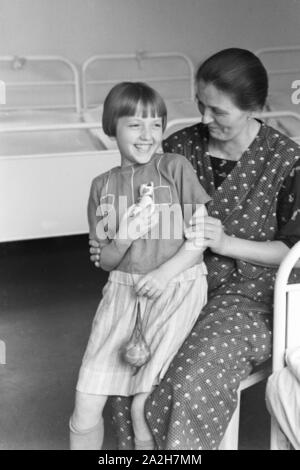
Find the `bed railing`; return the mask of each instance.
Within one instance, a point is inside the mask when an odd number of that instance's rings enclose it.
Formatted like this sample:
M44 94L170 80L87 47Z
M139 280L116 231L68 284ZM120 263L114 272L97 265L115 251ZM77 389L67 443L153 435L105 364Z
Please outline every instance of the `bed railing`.
M300 144L300 113L289 111L270 111L266 112L256 113L256 117L264 120L280 118L291 118L296 120L299 124L299 135L288 136L297 143ZM190 125L196 124L201 121L201 117L199 113L199 118L191 117L193 118L174 119L168 122L167 130L169 136L173 128L180 128Z
M101 127L101 124L96 122L92 123L84 123L79 122L77 123L53 124L37 125L15 126L0 128L0 134L13 133L31 132L32 133L36 132L55 131L75 130L98 129Z
M7 126L4 128L0 128L0 134L28 132L56 131L75 130L83 130L94 129L98 130L102 128L101 122L81 122L77 123L53 124L40 125L12 126ZM293 118L299 121L299 135L290 137L297 143L300 144L300 114L288 111L284 112L264 112L256 115L263 119L282 118L286 117L289 118ZM166 132L168 135L180 128L195 124L201 121L201 117L199 113L199 118L192 117L192 118L181 118L170 120L167 125Z
M83 63L81 72L82 80L83 109L87 109L89 107L98 105L104 100L100 100L96 103L90 103L88 95L90 87L105 86L106 90L121 81L145 81L151 84L155 87L164 83L168 84L181 82L185 83L183 93L184 97L178 96L172 100L182 100L183 98L193 100L194 98L194 66L190 58L184 54L176 52L159 52L137 51L136 53L95 55L89 58ZM89 78L90 69L98 63L101 73L108 68L107 63L112 67L117 64L122 64L125 69L128 64L130 69L122 72L122 67L118 67L117 76L106 78ZM150 62L154 65L149 72L145 68ZM167 74L165 68L168 61L170 61L170 67ZM162 95L166 98L165 94Z
M5 83L7 99L6 100L6 105L1 106L1 109L7 110L34 109L45 109L74 108L78 114L81 108L80 77L79 73L75 65L69 60L61 56L49 55L36 55L16 56L8 55L6 56L0 56L0 80ZM29 89L32 91L36 90L37 99L39 98L40 89L49 89L57 87L70 87L72 99L70 103L63 102L42 104L10 104L9 95L13 92L10 90L25 89L27 93ZM55 68L55 73L57 73L57 64L61 67L66 67L70 75L70 79L62 78L57 79L39 78L43 76L43 64L53 65ZM34 64L36 69L28 70ZM37 73L38 79L33 78ZM5 71L4 67L5 63L7 67ZM21 77L27 77L26 81ZM54 73L54 68L51 69Z
M273 366L272 368L273 372L279 372L285 365L285 356L287 351L296 347L300 348L300 318L299 314L300 296L300 282L289 284L289 277L294 267L300 268L300 242L296 242L282 262L277 273L274 292L274 316L273 339ZM292 447L273 416L271 417L271 450L286 450Z
M288 53L299 53L299 59L300 57L300 45L293 45L291 46L271 47L267 47L258 49L255 53L262 61L267 60L268 56L280 57L280 55ZM287 67L283 66L277 69L268 68L268 75L291 74L300 73L300 67Z
M287 347L291 348L296 346L300 346L300 318L299 314L300 296L300 283L290 284L288 282L291 271L295 266L299 268L300 266L297 262L300 258L300 242L298 242L289 252L280 266L276 277L274 295L274 326L273 333L275 346L273 352L273 371L280 370L285 364L285 352Z

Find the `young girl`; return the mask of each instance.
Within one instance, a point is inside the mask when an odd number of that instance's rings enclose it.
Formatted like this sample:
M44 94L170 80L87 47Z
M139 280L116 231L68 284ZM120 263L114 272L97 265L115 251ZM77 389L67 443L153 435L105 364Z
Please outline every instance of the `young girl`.
M184 226L196 211L206 215L205 203L210 199L199 183L191 164L184 157L174 154L163 154L158 152L166 125L167 113L165 103L157 92L144 83L123 82L112 89L105 100L103 114L103 128L106 134L116 139L121 156L121 165L95 178L92 183L88 207L90 238L98 240L101 248L100 265L104 270L110 271L109 280L103 290L103 296L95 316L87 348L82 362L77 385L75 408L70 421L70 440L72 449L100 449L103 441L103 423L102 412L108 396L114 395L133 396L131 411L132 415L136 449L153 449L153 440L144 416L144 404L146 399L164 375L172 359L193 326L206 301L207 292L206 269L203 259L204 246L184 239ZM150 358L145 364L135 368L124 354L124 349L131 337L136 324L136 316L140 314L142 332ZM147 196L141 197L144 189Z

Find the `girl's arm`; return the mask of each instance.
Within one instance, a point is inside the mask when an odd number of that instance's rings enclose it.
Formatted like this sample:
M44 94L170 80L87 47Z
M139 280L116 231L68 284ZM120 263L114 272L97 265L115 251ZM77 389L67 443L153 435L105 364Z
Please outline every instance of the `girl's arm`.
M203 253L206 247L198 247L194 244L187 240L180 248L176 254L164 263L157 269L165 280L166 284L173 278L182 272L191 267L203 261Z
M135 216L131 216L133 205L124 214L120 223L118 231L114 239L110 241L106 244L102 245L99 255L99 267L106 271L110 271L116 268L120 263L133 241L143 236L158 223L159 219L158 213L154 212L151 216L147 207Z
M106 271L110 271L117 267L120 263L127 251L131 245L132 241L126 241L122 240L114 239L106 245L101 248L101 253L99 259L98 266Z
M192 240L186 240L176 253L176 254L169 259L154 270L142 277L135 286L135 288L137 295L143 295L154 299L159 297L166 287L170 280L182 272L198 263L202 262L203 258L203 253L206 248L203 237L203 231L202 233L198 231L197 236ZM207 214L205 205L203 203L197 211L197 214Z
M105 220L105 213L113 213L116 221L115 207L107 202L100 206L100 198L101 188L105 183L105 179L106 175L102 175L93 180L91 187L88 203L88 214L90 246L90 253L97 258L93 260L97 267L101 267L104 271L111 271L117 267L130 247L133 241L147 233L158 221L158 214L154 212L151 218L148 208L144 209L135 216L132 216L133 205L128 208L121 220L119 226L118 231L113 239L108 239L106 224L109 226L109 219Z
M161 265L156 269L148 273L144 276L136 283L135 288L137 295L144 296L154 299L159 297L163 292L170 280L185 270L202 261L202 255L205 249L206 248L199 248L195 247L191 248L191 241L186 241L174 256Z

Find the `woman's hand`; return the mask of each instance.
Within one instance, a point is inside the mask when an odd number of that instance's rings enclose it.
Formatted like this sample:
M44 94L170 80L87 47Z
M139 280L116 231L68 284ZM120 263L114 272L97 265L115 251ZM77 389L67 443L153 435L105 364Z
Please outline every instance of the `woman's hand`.
M166 287L169 281L169 279L163 271L158 268L148 273L138 280L134 287L137 295L140 296L145 296L149 298L154 300L158 298L162 294Z
M94 264L96 267L100 267L100 255L101 251L99 242L98 241L94 239L90 239L89 242L90 247L89 249L90 255L90 259Z
M219 219L207 215L205 216L193 216L190 222L190 226L185 229L185 235L187 239L199 239L199 241L202 241L203 246L208 247L215 253L220 254L224 254L226 250L226 246L230 237L225 234L223 225Z

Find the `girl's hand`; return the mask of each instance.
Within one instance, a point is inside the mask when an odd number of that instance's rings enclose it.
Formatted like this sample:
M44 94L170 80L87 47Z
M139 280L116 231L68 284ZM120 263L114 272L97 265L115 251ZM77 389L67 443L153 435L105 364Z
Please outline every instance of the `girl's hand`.
M196 217L193 216L190 222L191 225L185 229L185 235L187 239L191 239L198 238L203 241L203 246L208 247L215 253L220 254L224 254L226 250L226 246L230 237L225 234L223 225L219 219L212 217L208 216L200 217L196 216Z
M151 216L150 210L147 208L144 209L136 215L132 217L131 214L133 209L136 205L132 205L125 213L122 218L116 238L119 243L124 243L130 245L133 241L141 237L147 233L158 224L159 220L159 214L156 210ZM90 259L96 267L100 267L100 258L101 250L99 242L95 239L90 239L89 242L90 247L89 249L90 255Z
M131 244L135 240L145 235L153 228L158 224L159 220L159 215L158 211L154 211L152 214L148 206L135 215L133 215L133 211L136 206L132 204L122 217L119 228L116 238L121 242Z
M140 296L145 296L149 298L154 300L158 298L162 294L166 287L169 281L168 277L159 268L150 272L145 275L136 283L134 287L137 295Z
M90 259L94 264L96 267L100 267L100 255L101 251L99 242L98 241L94 239L90 239L89 242L90 247L89 249L90 255Z

